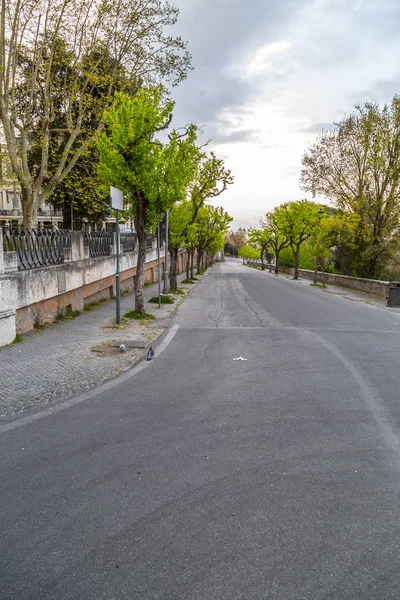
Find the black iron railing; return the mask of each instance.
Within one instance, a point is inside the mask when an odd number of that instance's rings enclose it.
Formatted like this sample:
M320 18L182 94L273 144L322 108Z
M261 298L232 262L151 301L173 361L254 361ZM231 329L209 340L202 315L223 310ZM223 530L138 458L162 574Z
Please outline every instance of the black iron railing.
M136 240L136 234L132 233L122 232L120 234L120 243L121 251L124 252L132 252L135 250Z
M64 248L71 248L71 239L70 232L66 230L40 229L15 229L3 228L3 248L5 252L13 251L17 253L18 261L18 270L23 270L52 265L60 264L64 262Z
M91 258L95 258L103 256L109 256L111 253L111 248L113 244L113 233L104 231L100 231L98 232L83 232L84 240L84 245L89 246L89 254Z

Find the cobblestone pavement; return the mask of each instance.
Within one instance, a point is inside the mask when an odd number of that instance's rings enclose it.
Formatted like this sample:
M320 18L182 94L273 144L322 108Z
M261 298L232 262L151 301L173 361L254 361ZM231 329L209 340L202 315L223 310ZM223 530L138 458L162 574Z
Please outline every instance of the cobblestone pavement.
M145 353L146 349L129 350L125 353L120 353L118 348L113 348L110 343L130 339L144 342L148 345L164 331L172 314L184 296L177 296L175 305L163 305L160 310L157 305L149 304L147 310L156 316L158 320L143 324L133 320L121 330L110 327L115 317L115 300L109 300L91 312L83 312L77 318L55 324L37 331L33 331L23 336L22 342L0 349L0 417L9 416L53 401L67 398L79 392L94 386L128 369ZM134 294L128 294L121 299L121 315L134 308ZM157 293L157 284L145 288L144 293L146 302ZM181 286L187 291L194 286ZM179 282L183 279L185 275L180 275Z

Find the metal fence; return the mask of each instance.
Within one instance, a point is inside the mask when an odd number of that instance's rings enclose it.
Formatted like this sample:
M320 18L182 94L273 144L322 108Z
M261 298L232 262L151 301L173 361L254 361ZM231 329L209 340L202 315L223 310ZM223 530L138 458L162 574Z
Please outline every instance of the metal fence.
M132 252L135 250L135 246L137 242L136 238L136 234L132 233L125 232L121 232L120 235L120 247L122 252Z
M60 264L64 262L64 248L71 248L71 239L70 232L66 230L40 229L15 229L3 228L3 249L7 252L13 251L17 253L18 261L18 270L30 269L44 266Z
M94 232L87 232L83 232L84 240L84 245L89 246L89 254L91 258L95 258L103 256L109 256L111 253L111 247L113 246L114 240L113 233L104 231Z

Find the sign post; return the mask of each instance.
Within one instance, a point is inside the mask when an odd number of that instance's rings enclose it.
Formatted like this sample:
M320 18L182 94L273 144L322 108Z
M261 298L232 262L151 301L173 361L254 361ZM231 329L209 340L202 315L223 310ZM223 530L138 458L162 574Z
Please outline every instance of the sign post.
M157 246L158 268L158 300L159 308L161 308L161 277L160 256L161 237L160 230L160 223L158 220L157 225Z
M116 324L120 326L120 240L119 217L119 210L123 210L123 192L115 187L111 186L110 189L111 206L116 212Z
M164 264L165 268L164 275L164 287L163 294L168 296L169 292L169 288L168 265L168 240L169 230L168 232L169 226L169 212L167 209L165 212L165 231L166 229L165 238L165 260Z

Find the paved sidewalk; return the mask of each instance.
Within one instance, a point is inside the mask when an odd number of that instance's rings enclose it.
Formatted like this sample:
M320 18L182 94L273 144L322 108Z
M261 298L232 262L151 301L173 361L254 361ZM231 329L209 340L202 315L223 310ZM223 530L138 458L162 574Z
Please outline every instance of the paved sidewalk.
M0 349L0 417L9 416L53 401L67 398L111 378L128 369L147 352L147 348L129 349L124 353L119 352L119 347L112 347L112 343L123 343L127 340L134 340L145 343L147 347L168 327L169 321L184 297L176 294L174 304L168 305L147 304L146 310L156 316L156 320L145 323L131 320L122 330L112 326L115 316L115 300L109 300L93 311L85 312L73 319L58 323L24 335L22 342ZM134 308L134 293L121 297L121 315ZM157 295L157 284L144 288L144 293L146 304L152 296ZM194 285L180 285L186 294ZM178 283L185 279L185 273L178 276Z
M377 308L386 310L396 314L400 314L400 308L387 307L387 300L366 292L363 292L327 283L325 288L316 288L322 293L335 295L343 298L349 301L361 303L377 307ZM292 276L284 273L279 275L296 283L307 286L312 286L312 281L300 277L299 280L295 281Z

